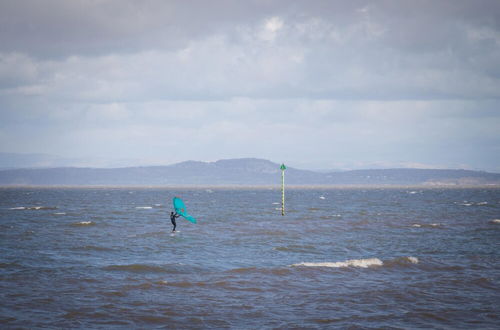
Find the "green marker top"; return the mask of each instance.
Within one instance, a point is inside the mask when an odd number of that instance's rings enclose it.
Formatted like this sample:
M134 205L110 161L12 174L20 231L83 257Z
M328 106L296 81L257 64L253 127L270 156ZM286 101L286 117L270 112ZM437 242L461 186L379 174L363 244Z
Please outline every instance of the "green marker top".
M286 167L283 163L280 167L281 170L286 170Z

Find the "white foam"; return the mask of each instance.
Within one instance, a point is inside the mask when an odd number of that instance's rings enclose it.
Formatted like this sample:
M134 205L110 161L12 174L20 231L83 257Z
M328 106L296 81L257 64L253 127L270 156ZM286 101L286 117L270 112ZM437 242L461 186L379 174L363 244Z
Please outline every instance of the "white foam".
M495 219L491 220L491 222L496 224L500 224L500 219Z
M418 264L419 260L417 257L414 257L410 256L405 258L407 259L407 260L414 264Z
M430 224L413 224L412 227L420 228L423 227L431 227L435 228L440 227L443 225L439 223L432 223Z
M92 221L83 221L78 223L80 225L91 225L92 223Z
M376 266L382 266L383 262L377 258L370 258L366 259L357 259L349 260L341 262L304 262L296 264L290 266L297 267L319 267L340 268L353 267L366 268Z
M150 206L140 206L136 207L136 209L152 209L152 207Z
M64 212L57 212L53 214L57 215L66 215L66 213Z
M326 198L323 196L318 197L323 200Z
M24 210L27 208L25 207L12 207L14 208L10 208L10 210Z
M275 202L271 203L274 205L279 205L281 203Z
M481 206L482 205L486 205L489 203L487 202L480 202L475 205Z

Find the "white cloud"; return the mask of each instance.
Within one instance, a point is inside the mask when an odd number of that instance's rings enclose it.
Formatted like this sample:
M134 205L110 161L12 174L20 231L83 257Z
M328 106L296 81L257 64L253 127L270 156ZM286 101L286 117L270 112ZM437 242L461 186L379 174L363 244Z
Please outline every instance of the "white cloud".
M284 25L284 21L279 17L273 17L266 20L260 33L260 38L266 41L273 41L276 39L277 35Z

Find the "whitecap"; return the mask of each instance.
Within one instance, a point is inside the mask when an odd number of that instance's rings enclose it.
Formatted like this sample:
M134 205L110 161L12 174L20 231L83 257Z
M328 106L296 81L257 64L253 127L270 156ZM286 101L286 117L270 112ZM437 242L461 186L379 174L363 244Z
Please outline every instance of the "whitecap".
M275 202L271 203L274 205L279 205L281 203Z
M95 224L91 221L82 221L80 222L72 224L75 226L88 226L93 225Z
M58 207L50 206L34 206L30 207L26 207L25 209L30 210L56 210L57 208Z
M27 208L25 207L12 207L14 208L10 208L10 210L24 210Z
M323 196L318 197L323 200L326 198Z
M410 256L405 258L410 262L414 264L418 264L419 260L417 257L414 257Z
M429 224L413 224L412 227L419 228L425 227L426 228L438 228L442 226L442 224L438 223L433 223Z
M492 222L490 223L500 224L500 219L494 219L490 221Z
M54 215L66 215L66 213L64 212L58 212L54 213Z
M150 206L140 206L136 207L136 209L152 209L152 207Z
M382 266L383 262L377 258L370 258L366 259L358 259L348 260L341 262L304 262L290 265L293 267L320 267L339 268L354 267L365 268L377 266Z
M419 259L416 257L410 256L406 256L404 257L399 257L391 260L387 260L385 264L388 266L406 266L410 264L417 264L419 263Z
M475 204L479 206L486 205L489 203L487 202L478 202L480 203Z

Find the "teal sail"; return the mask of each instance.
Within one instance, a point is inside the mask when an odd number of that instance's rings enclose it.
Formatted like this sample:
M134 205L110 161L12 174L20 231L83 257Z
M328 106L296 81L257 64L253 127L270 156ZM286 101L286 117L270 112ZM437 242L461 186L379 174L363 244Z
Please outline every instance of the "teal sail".
M176 212L187 220L193 223L196 223L196 219L191 216L186 212L186 208L184 202L178 197L174 197L173 200L173 204L175 211Z

